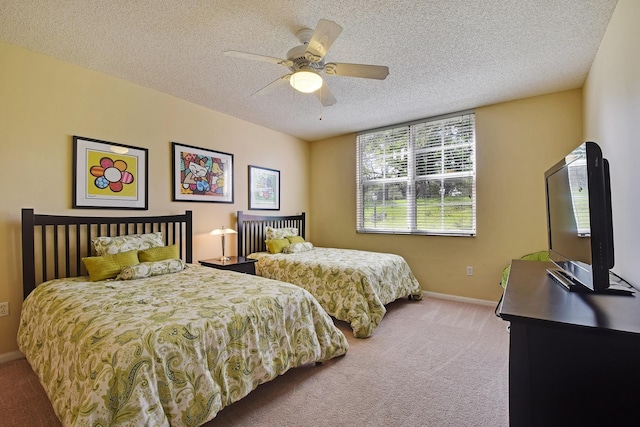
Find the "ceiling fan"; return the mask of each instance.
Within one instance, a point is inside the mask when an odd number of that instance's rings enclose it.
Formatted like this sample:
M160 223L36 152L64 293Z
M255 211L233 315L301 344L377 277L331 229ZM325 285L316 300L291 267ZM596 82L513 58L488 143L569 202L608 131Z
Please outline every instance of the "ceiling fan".
M338 102L319 73L323 71L329 75L356 77L383 80L388 76L389 70L387 66L326 62L325 57L327 52L342 31L342 27L333 21L321 19L314 30L305 28L298 31L295 35L302 44L291 49L287 52L286 59L236 51L225 51L224 55L240 58L273 63L287 67L292 72L281 77L254 93L253 95L261 95L288 81L294 89L304 93L315 93L323 106L330 106Z

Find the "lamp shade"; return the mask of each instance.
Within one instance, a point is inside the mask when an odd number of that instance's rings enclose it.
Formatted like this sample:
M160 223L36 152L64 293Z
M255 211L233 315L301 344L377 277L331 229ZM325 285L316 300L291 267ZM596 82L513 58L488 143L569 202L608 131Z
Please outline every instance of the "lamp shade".
M209 234L214 235L235 234L238 233L233 229L224 227L223 227L216 229L212 230Z
M293 73L290 77L290 85L295 89L301 92L306 93L311 93L316 91L322 86L323 82L322 77L317 73L313 71L309 70L300 70Z

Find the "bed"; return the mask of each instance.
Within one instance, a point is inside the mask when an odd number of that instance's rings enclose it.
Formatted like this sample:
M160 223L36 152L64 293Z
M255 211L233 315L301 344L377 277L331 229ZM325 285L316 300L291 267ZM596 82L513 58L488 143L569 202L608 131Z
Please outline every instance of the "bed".
M275 216L253 215L238 211L238 255L257 259L256 274L265 277L295 284L309 291L320 303L327 313L335 318L349 323L355 336L359 338L369 337L378 325L386 312L385 305L402 297L417 300L422 299L420 286L403 257L393 254L344 249L313 247L313 243L305 241L305 214L286 216ZM279 236L268 236L275 231L298 235L301 239L288 236L290 253L273 253L273 237L284 242Z
M24 288L25 295L18 334L18 344L43 386L63 426L125 425L198 426L214 418L222 408L242 398L258 386L301 364L318 363L345 354L348 348L346 339L329 316L308 292L294 285L251 275L215 269L191 264L191 211L181 215L146 217L79 217L39 215L25 208L22 212ZM138 264L122 265L115 278L103 280L101 274L113 274L108 268L98 271L87 259L110 265L112 260L132 259L131 252L139 256ZM131 245L142 241L153 244L130 250ZM92 253L99 247L105 252L100 257Z

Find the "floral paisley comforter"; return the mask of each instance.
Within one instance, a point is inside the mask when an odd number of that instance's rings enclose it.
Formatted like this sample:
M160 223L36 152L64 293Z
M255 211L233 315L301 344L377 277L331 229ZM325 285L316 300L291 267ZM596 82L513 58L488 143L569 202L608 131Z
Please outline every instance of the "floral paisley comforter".
M329 314L340 320L350 323L355 337L363 338L371 335L382 319L386 311L385 305L401 297L410 296L416 299L421 299L421 288L406 261L400 255L354 250L316 247L312 250L298 253L282 254L256 253L249 256L258 259L256 263L256 274L265 277L295 284L309 291Z
M345 354L348 348L346 338L333 324L332 320L309 293L296 286L255 276L191 265L182 272L137 280L90 282L85 278L54 280L40 285L24 302L18 337L19 346L40 379L62 424L66 426L198 426L214 418L219 410L245 396L259 385L301 364L321 361Z

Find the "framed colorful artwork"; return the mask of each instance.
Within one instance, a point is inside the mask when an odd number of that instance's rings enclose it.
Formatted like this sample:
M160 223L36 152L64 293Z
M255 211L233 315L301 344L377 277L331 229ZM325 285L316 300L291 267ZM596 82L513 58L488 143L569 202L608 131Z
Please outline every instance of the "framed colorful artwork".
M148 149L77 136L73 136L73 187L72 208L120 209L137 209L144 210L148 209Z
M256 210L280 210L280 171L276 170L249 165L249 209Z
M173 159L173 201L180 201L233 203L234 199L233 184L233 154L226 153L180 144L173 141L172 145Z

